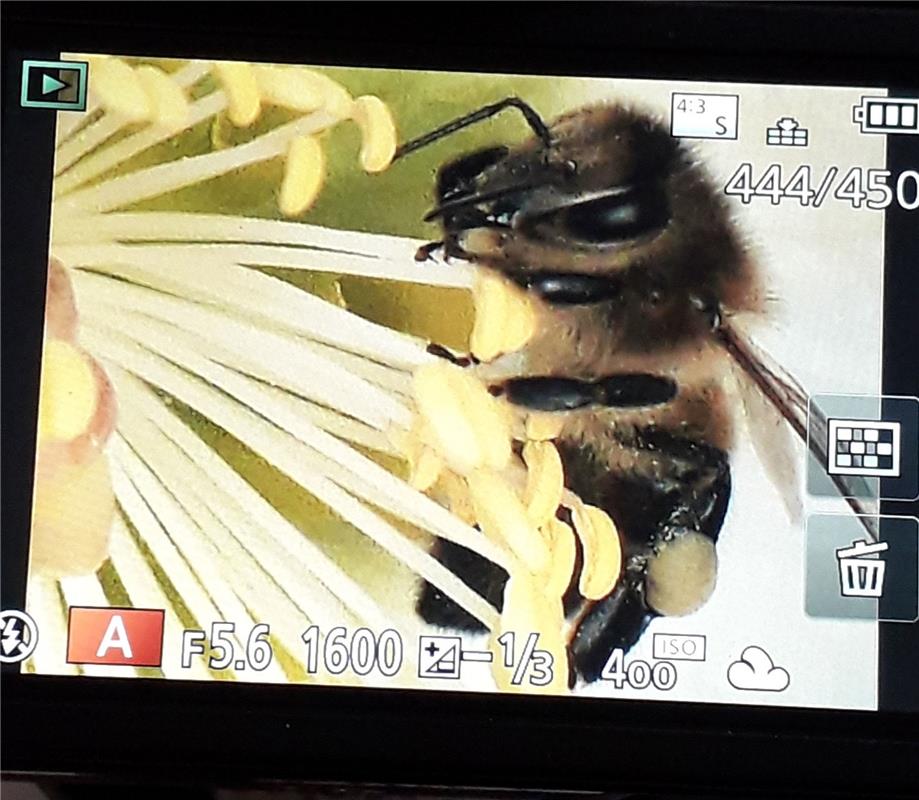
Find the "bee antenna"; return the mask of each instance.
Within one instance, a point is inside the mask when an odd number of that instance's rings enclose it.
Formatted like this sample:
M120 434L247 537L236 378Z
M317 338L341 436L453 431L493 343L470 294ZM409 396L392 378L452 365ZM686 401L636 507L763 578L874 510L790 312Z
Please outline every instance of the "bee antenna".
M533 108L519 97L511 96L465 115L410 141L403 144L397 148L393 161L398 159L476 123L488 119L506 109L513 108L519 110L530 127L546 148L551 146L552 138L549 128Z

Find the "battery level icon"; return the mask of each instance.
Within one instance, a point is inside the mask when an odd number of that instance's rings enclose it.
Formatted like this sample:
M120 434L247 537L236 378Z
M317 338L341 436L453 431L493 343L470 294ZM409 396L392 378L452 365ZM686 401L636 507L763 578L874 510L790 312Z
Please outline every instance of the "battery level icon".
M919 99L907 98L863 97L859 105L853 106L853 121L859 124L862 133L919 134Z

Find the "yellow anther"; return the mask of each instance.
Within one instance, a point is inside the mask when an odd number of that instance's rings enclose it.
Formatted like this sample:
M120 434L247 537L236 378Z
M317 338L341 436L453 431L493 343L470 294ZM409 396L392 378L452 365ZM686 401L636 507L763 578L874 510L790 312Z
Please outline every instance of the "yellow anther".
M622 552L618 533L612 520L602 509L586 504L576 506L572 509L574 526L582 545L583 553L583 565L579 582L579 591L587 599L598 600L609 594L616 585L622 566Z
M293 67L255 65L254 70L259 91L263 100L269 103L306 113L314 111L325 106L327 92L325 83L317 80L317 73Z
M420 491L427 491L437 480L443 469L443 461L430 447L423 447L417 459L412 465L412 470L410 478L410 484Z
M284 174L279 195L279 208L283 215L290 217L296 216L307 210L317 198L325 176L325 159L322 147L318 138L314 136L301 136L292 140L289 147Z
M561 501L564 485L564 475L561 459L555 446L549 442L528 442L523 449L523 458L528 468L527 481L523 499L529 519L535 526L540 527L553 519Z
M439 474L437 481L428 493L435 501L444 506L464 522L472 527L476 524L475 510L472 505L467 484L463 478L450 470L444 469Z
M162 70L154 66L142 65L137 68L135 73L150 103L153 119L157 124L170 131L180 131L187 125L189 118L189 102L181 88Z
M547 597L562 597L570 585L575 565L576 556L575 533L567 523L553 517L542 529L542 533L550 543L551 553L551 563L546 579L545 593Z
M473 297L475 309L475 320L470 339L470 350L480 361L491 361L502 352L503 330L506 318L507 295L499 278L482 270L478 270L473 285Z
M359 126L362 136L360 159L363 169L372 173L383 171L388 167L394 156L397 143L397 136L394 120L386 104L378 97L367 95L354 99L351 111L351 117Z
M524 346L534 334L536 327L536 318L530 300L524 292L496 274L486 270L478 270L473 285L473 297L476 313L474 326L470 339L470 350L480 361L491 361L500 354L517 350Z
M452 468L464 475L480 467L502 470L510 462L511 450L509 419L505 408L494 399L479 380L459 368L444 363L432 363L419 368L414 377L413 393L425 427L424 436Z
M42 367L39 414L39 441L69 441L86 432L93 418L97 403L97 381L89 358L71 344L59 339L49 339L45 342Z
M306 71L324 95L324 102L323 109L338 120L344 120L351 117L354 105L354 101L347 89L336 81L321 73Z
M531 575L511 575L505 588L499 630L493 634L489 646L495 656L492 665L492 673L499 689L503 691L520 691L544 693L556 693L567 691L568 673L567 654L563 634L564 616L560 597L549 597ZM536 638L530 662L520 663L531 637L535 634ZM542 682L549 673L544 671L551 665L551 680L547 683ZM506 666L505 654L511 654L511 666ZM515 672L519 673L520 683L512 683ZM513 643L507 636L513 633Z
M525 291L512 284L505 282L505 287L508 292L507 317L503 342L503 352L513 352L524 347L535 334L537 322L531 299Z
M347 90L331 78L311 70L297 67L255 65L254 69L257 83L262 100L268 103L306 113L323 109L339 120L348 118L352 111L353 101Z
M138 75L125 61L117 58L99 58L91 60L90 69L90 83L91 89L107 112L113 113L132 123L146 121L152 117L151 103Z
M388 440L401 455L410 460L414 449L420 445L414 431L409 431L391 424L386 433Z
M690 532L662 545L657 555L649 560L646 582L646 595L649 605L661 614L669 616L681 616L694 612L706 602L714 589L717 575L717 559L714 544L709 538L700 533Z
M558 438L565 424L564 415L545 412L532 412L527 417L525 431L527 439L535 441L546 441Z
M549 546L542 535L530 521L521 500L508 482L498 474L485 470L477 470L468 476L467 481L476 518L483 532L493 540L506 545L530 572L538 574L548 570L550 556Z
M428 491L443 477L454 474L444 471L443 461L437 453L424 442L424 427L417 418L411 431L393 427L388 431L388 437L397 450L409 464L409 474L407 479L409 484L420 491Z
M235 62L217 62L215 66L215 72L227 97L228 107L228 117L233 124L239 127L246 127L252 124L258 118L261 106L260 97L255 71L250 64Z

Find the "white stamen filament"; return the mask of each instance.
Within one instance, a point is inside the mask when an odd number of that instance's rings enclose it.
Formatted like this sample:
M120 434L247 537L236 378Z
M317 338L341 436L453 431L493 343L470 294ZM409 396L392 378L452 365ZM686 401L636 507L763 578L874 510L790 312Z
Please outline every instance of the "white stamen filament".
M87 107L85 111L59 111L56 118L55 147L58 148L79 131L92 121L99 110L97 104L92 103L88 97Z
M421 268L413 262L355 256L349 253L286 246L259 244L233 244L220 242L203 244L92 244L75 246L63 244L55 249L55 253L62 261L82 267L122 261L137 262L142 259L168 265L181 261L219 265L227 262L243 266L269 267L317 272L326 272L437 285L437 273L424 275ZM79 257L79 263L72 262L74 257ZM455 283L452 278L449 285Z
M256 532L256 527L240 513L232 498L217 490L185 452L134 409L126 405L125 439L135 452L142 452L150 468L200 528L200 532L213 541L215 547L239 573L238 565L245 565L244 581L253 587L256 596L262 597L275 595L275 604L294 607L277 608L270 613L260 614L261 618L280 620L302 616L300 632L309 620L328 626L344 618L348 611L321 583L302 587L302 572L292 568L290 555L269 538ZM258 560L249 550L258 545ZM277 586L284 592L284 597L278 597Z
M209 672L201 656L193 656L188 667L183 667L181 657L181 639L172 633L185 629L183 625L130 533L122 518L117 516L113 526L110 546L112 564L133 605L139 608L159 608L165 611L162 661L160 669L167 678L184 679L209 679Z
M167 130L157 126L149 126L105 147L94 150L87 146L82 135L69 141L58 150L55 161L56 177L53 186L54 198L60 198L66 196L75 189L147 150L171 139L181 131ZM226 107L226 96L220 91L212 93L192 104L184 127L185 131L217 114ZM84 132L89 136L92 125ZM109 118L103 117L101 123Z
M254 623L248 611L236 595L233 584L222 571L218 557L220 552L206 537L203 528L187 515L163 482L165 477L155 472L145 459L141 458L123 434L117 432L109 448L115 462L122 466L152 512L164 527L166 534L186 562L194 566L194 572L221 613L221 619L234 620L248 624Z
M145 348L153 346L151 331L144 331L144 345L127 340L122 330L93 326L84 332L93 351L163 389L200 412L249 447L262 455L273 465L372 539L420 576L437 586L489 627L498 618L493 608L452 573L444 568L422 548L406 540L403 535L351 495L338 487L321 472L321 460L295 438L261 416L240 405L164 358ZM206 369L212 376L224 369L212 364ZM175 358L175 343L169 346L170 358ZM406 509L403 517L412 515L411 509ZM470 530L469 541L475 539ZM205 366L200 358L198 366Z
M163 320L175 326L175 337L189 331L197 338L198 350L217 343L227 355L223 358L262 379L286 388L327 407L338 409L382 431L394 423L405 427L411 423L411 410L386 393L318 354L304 343L278 333L263 330L207 307L140 287L120 284L93 274L75 275L75 289L86 296L113 325L124 327L128 322L144 329ZM123 311L125 304L132 311Z
M71 166L65 168L66 162L59 154L55 161L55 167L61 174L54 179L54 198L64 198L79 187L157 145L169 141L177 132L152 125L92 152L87 148L83 148L79 160L70 159ZM192 104L184 130L189 129L226 108L226 98L222 92L214 92Z
M86 245L119 243L210 243L252 245L280 245L280 249L296 256L285 260L284 268L331 271L324 261L326 257L337 259L337 271L346 274L398 280L434 286L468 289L472 285L474 269L462 263L447 264L433 259L420 264L414 261L414 253L423 242L403 237L341 230L302 223L234 216L167 212L144 212L140 213L114 213L93 217L93 225L69 224L66 218L56 220L55 233L56 253L59 246L80 245L82 254ZM235 252L242 263L259 263L258 259L244 248Z
M193 374L201 376L297 439L311 451L299 457L309 460L317 471L330 477L349 491L435 534L477 551L500 564L505 563L502 552L464 525L458 524L444 509L344 443L313 425L298 409L287 404L278 404L278 393L255 383L207 358L219 355L219 350L200 347L198 338L180 329L172 328L150 318L143 330L143 337L132 337L137 344L156 350ZM115 322L111 318L99 316L103 323ZM126 330L135 330L140 326L128 325Z
M310 115L294 120L246 143L230 148L161 164L114 178L100 185L75 191L58 200L56 210L62 214L77 213L82 210L104 213L214 178L232 171L277 157L285 152L290 141L297 136L315 134L333 125L337 120L326 111L318 111Z
M94 150L117 133L125 126L124 121L112 116L105 115L85 127L79 135L60 145L56 150L54 172L56 178L86 154ZM55 186L55 194L60 190Z
M203 586L202 581L185 560L162 523L154 513L123 464L113 458L111 466L113 484L118 503L152 555L175 588L178 595L199 626L206 625L211 621L225 619Z
M218 604L225 619L234 621L237 627L236 638L245 647L246 632L260 619L272 620L272 632L289 650L296 652L300 645L299 635L308 623L308 618L278 587L273 575L259 566L209 508L197 498L187 482L188 472L182 460L175 459L174 446L155 437L151 440L143 425L129 423L119 428L129 435L117 434L111 452L135 474L136 484L153 511L163 522L187 561L197 566L202 582ZM284 672L273 660L259 676L271 681L285 681ZM201 570L202 559L214 569ZM270 551L263 554L270 566L272 561Z
M410 262L417 282L468 289L473 285L474 269L461 262L452 262L448 265L433 258L423 263L414 262L414 255L422 241L394 235L337 229L299 222L214 214L158 211L145 212L114 212L95 217L92 226L67 224L67 219L60 220L65 229L55 232L55 242L63 244L85 244L115 242L179 242L269 244L282 245L296 251L300 248L383 262Z
M194 484L203 498L213 498L213 505L225 507L241 520L240 531L251 533L252 541L278 547L294 573L301 575L303 585L309 583L309 577L319 582L317 587L305 586L311 605L328 609L322 613L313 612L319 618L337 608L376 628L388 621L387 615L365 591L361 586L285 518L209 446L164 406L162 402L144 383L128 373L116 368L113 372L117 385L142 414L198 468L198 479ZM333 598L323 598L320 590L325 587ZM332 619L341 619L340 614Z
M251 321L264 328L302 335L401 369L411 369L421 364L434 361L436 357L428 354L422 341L371 322L271 276L230 263L218 267L205 261L176 264L167 272L156 259L148 259L139 251L131 263L95 264L92 269L191 300L223 309L229 314Z

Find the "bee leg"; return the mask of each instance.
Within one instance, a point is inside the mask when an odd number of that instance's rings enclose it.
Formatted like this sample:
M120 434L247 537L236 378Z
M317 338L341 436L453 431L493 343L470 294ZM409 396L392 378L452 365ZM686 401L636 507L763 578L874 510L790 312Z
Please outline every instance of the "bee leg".
M650 622L656 615L649 610L642 597L640 586L641 576L639 572L624 577L610 595L592 604L581 620L570 648L570 658L573 668L570 672L570 683L572 688L578 678L588 683L596 681L600 676L611 654L617 649L628 651L639 639Z
M504 588L509 576L506 571L472 551L449 541L438 539L431 553L443 565L495 607L499 612L502 608ZM424 582L417 604L418 613L427 623L443 627L484 633L484 625L434 585Z
M504 396L512 404L540 411L566 411L588 406L624 408L652 406L670 402L677 394L677 384L670 378L642 373L611 375L594 381L552 377L515 378L490 387L491 393Z
M565 467L566 483L585 501L603 508L614 520L621 535L625 561L624 572L612 594L585 606L575 620L575 632L569 648L574 673L586 683L597 680L614 649L626 651L636 643L652 619L660 615L685 615L703 605L714 587L716 567L715 546L726 512L731 488L728 454L713 445L679 436L655 427L636 430L616 430L611 433L627 462L638 463L652 453L659 468L652 474L635 467L629 472L612 470L592 447L563 439L557 443Z
M459 356L455 354L447 348L441 345L434 343L430 343L426 348L426 352L430 354L446 360L453 364L464 368L481 363L473 355L464 356Z
M444 248L444 241L436 241L434 242L430 242L418 248L414 256L414 260L417 262L423 262L429 260L433 253Z

